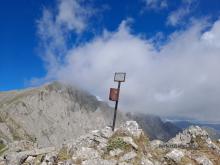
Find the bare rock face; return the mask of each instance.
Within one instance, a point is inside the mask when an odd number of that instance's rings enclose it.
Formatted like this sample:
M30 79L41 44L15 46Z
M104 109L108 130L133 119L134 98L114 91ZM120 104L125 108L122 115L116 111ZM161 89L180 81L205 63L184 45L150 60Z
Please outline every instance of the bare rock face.
M9 143L14 141L25 140L37 142L39 146L49 146L53 145L58 146L64 141L75 138L87 133L92 130L99 129L111 124L113 114L113 110L104 103L98 101L96 97L76 87L70 86L56 82L38 88L28 89L25 90L0 93L0 138L4 139ZM119 113L118 118L118 124L126 119Z

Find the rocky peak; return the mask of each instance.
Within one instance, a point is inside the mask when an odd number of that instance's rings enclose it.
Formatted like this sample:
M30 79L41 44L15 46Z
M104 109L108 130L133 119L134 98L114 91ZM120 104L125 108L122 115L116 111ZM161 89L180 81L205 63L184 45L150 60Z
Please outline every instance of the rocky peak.
M186 129L182 132L176 135L177 136L168 141L169 143L185 145L194 143L195 142L199 139L200 139L205 141L210 138L209 137L208 133L203 129L198 126L190 126L190 127Z
M112 121L113 109L106 105L104 105L96 99L96 97L85 91L77 87L64 84L55 81L54 83L46 84L40 87L27 89L24 90L1 93L0 100L0 138L8 143L20 140L26 140L34 142L36 141L40 146L59 146L64 141L74 138L76 138L87 133L92 130L96 129L100 129L107 125L110 125ZM123 117L119 111L118 119L118 123L125 121Z
M175 145L171 147L164 143L158 143L161 145L152 147L151 143L138 124L134 121L127 121L119 127L113 132L109 126L102 129L90 131L90 132L78 138L63 142L60 146L56 148L52 147L48 148L38 148L36 145L34 149L29 150L9 152L0 159L0 165L7 161L8 165L25 164L35 165L39 164L44 165L94 165L170 165L184 165L188 164L195 165L199 164L206 165L219 165L220 161L219 157L220 153L214 153L215 149L209 146L201 149L181 148ZM197 127L191 127L181 133L184 135L194 137L201 136L208 139L207 135L204 131ZM214 144L212 141L209 142Z

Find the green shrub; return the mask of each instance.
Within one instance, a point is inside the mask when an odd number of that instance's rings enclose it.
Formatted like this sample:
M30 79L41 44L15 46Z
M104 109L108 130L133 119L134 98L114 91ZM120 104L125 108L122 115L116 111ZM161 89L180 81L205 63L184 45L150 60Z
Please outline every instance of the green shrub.
M124 142L122 138L118 137L116 137L114 138L109 140L107 147L107 150L110 151L115 149L119 149L117 148L124 150L130 146L125 142Z

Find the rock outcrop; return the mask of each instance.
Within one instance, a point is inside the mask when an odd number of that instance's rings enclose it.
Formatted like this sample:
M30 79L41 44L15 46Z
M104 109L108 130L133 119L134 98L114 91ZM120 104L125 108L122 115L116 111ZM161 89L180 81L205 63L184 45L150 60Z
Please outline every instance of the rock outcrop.
M138 125L135 121L127 121L119 127L113 132L110 127L106 127L103 129L92 131L78 138L63 142L59 147L40 148L28 142L30 150L23 150L27 145L20 145L25 147L20 147L23 151L16 151L10 150L0 158L0 165L7 163L9 165L15 165L19 164L30 165L187 165L185 164L191 165L220 165L220 157L218 152L215 151L219 150L218 142L215 143L211 141L207 133L199 127L191 127L181 133L166 143L164 142L150 142L148 137ZM188 144L198 144L192 149ZM211 144L215 145L215 147L209 145Z

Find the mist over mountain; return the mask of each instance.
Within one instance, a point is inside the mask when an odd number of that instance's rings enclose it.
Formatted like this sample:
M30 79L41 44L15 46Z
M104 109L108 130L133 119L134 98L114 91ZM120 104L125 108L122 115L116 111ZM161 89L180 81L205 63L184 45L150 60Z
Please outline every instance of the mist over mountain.
M0 126L0 136L10 142L14 140L18 140L25 139L33 141L37 141L40 145L46 146L51 145L57 145L61 142L84 134L90 130L96 128L100 128L111 123L113 114L113 110L104 103L98 101L95 96L93 96L87 92L74 87L55 82L55 83L45 85L38 88L35 88L17 91L6 92L0 93L0 117L1 121ZM119 112L118 119L118 123L123 120Z
M190 126L191 125L197 125L203 127L209 127L214 129L220 131L220 124L205 123L197 122L190 121L186 121L182 120L183 121L170 121L179 127L183 129L184 129Z
M11 142L15 140L28 140L36 142L40 145L44 146L57 145L61 142L69 139L78 137L86 133L91 130L101 128L107 125L111 126L114 110L104 102L98 101L96 97L77 87L63 84L59 82L55 82L53 83L47 84L40 87L26 89L24 90L18 90L0 93L0 136L4 141ZM136 120L147 134L149 135L151 139L155 139L166 140L174 136L180 129L170 123L163 123L159 117L150 115L136 114L129 115L119 110L116 124L119 124L124 121L129 120Z

